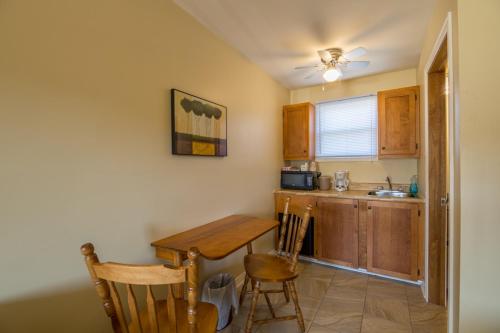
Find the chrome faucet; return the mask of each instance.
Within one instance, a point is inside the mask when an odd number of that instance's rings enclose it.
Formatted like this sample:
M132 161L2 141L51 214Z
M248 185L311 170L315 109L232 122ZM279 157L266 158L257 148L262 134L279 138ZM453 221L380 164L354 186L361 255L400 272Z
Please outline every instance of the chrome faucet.
M388 175L386 178L386 180L389 186L389 190L393 191L391 190L393 190L392 182L391 184L391 179Z

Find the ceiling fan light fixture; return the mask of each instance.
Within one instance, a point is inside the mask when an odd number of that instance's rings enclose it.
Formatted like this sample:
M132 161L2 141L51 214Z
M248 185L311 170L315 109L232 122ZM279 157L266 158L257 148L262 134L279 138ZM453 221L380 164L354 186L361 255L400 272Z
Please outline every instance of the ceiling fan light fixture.
M340 71L335 68L330 68L323 73L323 78L328 82L333 82L337 80L341 75Z

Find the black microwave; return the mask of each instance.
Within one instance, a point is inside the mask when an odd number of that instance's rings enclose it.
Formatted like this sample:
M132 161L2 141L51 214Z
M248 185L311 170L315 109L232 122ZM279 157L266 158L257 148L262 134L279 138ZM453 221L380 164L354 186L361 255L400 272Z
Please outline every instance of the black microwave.
M318 178L321 174L320 172L306 171L281 171L281 188L284 189L309 190L314 190L318 188Z

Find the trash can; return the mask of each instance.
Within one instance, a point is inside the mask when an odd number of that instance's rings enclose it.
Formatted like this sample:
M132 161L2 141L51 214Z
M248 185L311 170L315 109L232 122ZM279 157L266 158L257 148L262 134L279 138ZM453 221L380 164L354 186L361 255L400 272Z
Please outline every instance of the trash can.
M228 273L219 273L206 280L203 287L202 296L202 301L214 304L218 310L218 321L217 330L221 330L230 324L231 311L232 307L237 314L239 304L234 277Z

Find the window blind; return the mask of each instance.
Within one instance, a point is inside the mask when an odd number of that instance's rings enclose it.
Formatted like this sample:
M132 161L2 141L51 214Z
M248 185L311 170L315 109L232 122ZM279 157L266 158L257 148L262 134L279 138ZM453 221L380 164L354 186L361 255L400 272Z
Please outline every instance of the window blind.
M322 103L316 104L316 156L321 157L353 158L372 157L377 155L377 97L372 95Z

